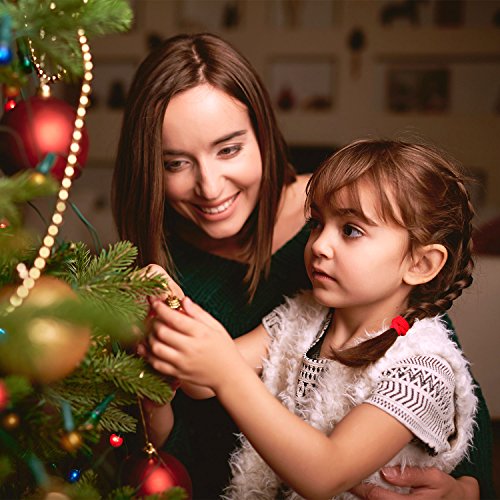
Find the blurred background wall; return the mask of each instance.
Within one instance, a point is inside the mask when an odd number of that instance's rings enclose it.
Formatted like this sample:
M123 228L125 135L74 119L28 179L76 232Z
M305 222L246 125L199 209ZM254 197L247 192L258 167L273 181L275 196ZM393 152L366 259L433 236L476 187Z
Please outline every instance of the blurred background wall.
M131 2L135 15L134 27L128 34L90 40L95 68L92 102L87 121L90 140L89 161L81 178L74 184L73 201L96 229L103 245L116 239L109 204L110 181L121 121L123 104L132 75L149 50L164 38L182 32L212 31L232 42L254 65L269 89L282 130L290 146L293 160L299 170L313 170L326 155L353 139L363 136L401 137L434 143L446 149L460 161L478 181L471 188L478 211L477 223L482 239L476 283L458 303L451 314L466 352L472 361L474 374L482 384L492 415L500 419L499 333L495 313L500 293L500 132L500 0L137 0ZM68 238L93 242L84 225L69 214L64 228Z

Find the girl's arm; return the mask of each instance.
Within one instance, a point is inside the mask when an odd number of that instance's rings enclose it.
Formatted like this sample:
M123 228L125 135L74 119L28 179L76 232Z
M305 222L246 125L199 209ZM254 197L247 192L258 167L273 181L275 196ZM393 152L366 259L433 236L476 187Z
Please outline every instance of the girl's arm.
M281 478L285 482L301 495L307 498L326 498L351 488L385 464L412 439L412 434L405 426L383 411L369 404L363 404L355 408L336 427L330 436L326 436L290 412L269 392L253 369L248 365L227 333L209 328L195 318L182 315L175 311L162 311L166 329L164 360L165 373L195 384L207 386L213 390L239 427L262 457ZM160 311L165 305L155 304L155 310ZM188 300L186 306L194 306Z

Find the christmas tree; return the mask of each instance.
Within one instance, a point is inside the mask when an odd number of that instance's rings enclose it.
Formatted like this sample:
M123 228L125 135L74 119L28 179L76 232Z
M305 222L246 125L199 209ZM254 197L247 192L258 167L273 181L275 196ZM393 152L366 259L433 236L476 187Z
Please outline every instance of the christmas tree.
M61 237L65 211L70 204L71 187L86 161L88 142L84 120L91 90L93 67L89 40L94 36L127 30L133 18L128 4L121 0L15 0L0 3L0 79L4 111L0 124L0 168L5 174L0 177L0 498L50 498L52 493L62 498L133 498L152 495L171 499L189 496L189 479L178 480L184 473L174 458L155 450L148 442L141 402L145 396L157 404L167 403L173 394L168 383L135 354L135 345L143 333L143 322L148 310L147 296L162 294L167 284L160 277L148 276L134 265L138 250L128 242L118 242L93 254L82 242L68 242ZM32 234L23 224L23 213L29 205L34 208L39 197L54 198L54 209L45 234ZM52 86L63 80L79 83L81 89L77 109L51 95ZM143 444L136 451L126 443L133 436ZM120 473L124 464L128 473Z

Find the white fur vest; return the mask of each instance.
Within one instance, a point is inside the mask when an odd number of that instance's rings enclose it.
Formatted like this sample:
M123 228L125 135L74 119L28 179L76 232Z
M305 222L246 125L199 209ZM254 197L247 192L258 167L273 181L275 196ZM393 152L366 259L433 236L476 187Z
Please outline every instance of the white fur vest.
M418 355L435 355L447 361L455 378L455 425L456 435L433 457L420 446L410 442L386 465L436 467L446 472L451 472L467 453L473 433L476 398L473 391L473 382L467 367L467 362L458 348L450 339L444 324L438 318L426 319L416 322L404 337L399 338L383 357L364 370L354 369L330 360L325 370L318 379L316 388L310 391L298 408L296 400L296 388L303 355L311 346L328 312L327 308L317 304L309 292L304 292L276 309L262 321L272 339L268 357L264 362L262 379L267 387L286 407L316 428L329 435L336 424L355 406L360 404L369 398L383 372L393 367L399 361ZM231 457L233 479L222 498L238 500L254 500L275 499L279 490L279 497L294 500L302 498L296 493L282 485L279 479L267 464L263 461L244 436L240 436L241 446ZM389 487L377 471L364 481ZM358 498L347 492L335 498L347 499ZM396 491L404 492L408 490L394 487Z

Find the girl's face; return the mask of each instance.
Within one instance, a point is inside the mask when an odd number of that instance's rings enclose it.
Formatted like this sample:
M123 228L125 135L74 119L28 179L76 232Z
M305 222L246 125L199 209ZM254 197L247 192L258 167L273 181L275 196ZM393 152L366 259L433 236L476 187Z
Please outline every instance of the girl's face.
M257 204L262 176L262 162L258 143L249 118L247 108L240 102L208 84L203 84L174 96L169 103L165 113L163 123L162 142L165 177L165 195L170 206L183 217L191 221L209 237L218 240L232 237L238 234Z
M311 218L312 230L305 251L305 261L308 275L312 283L314 296L323 305L351 311L362 318L375 316L390 319L389 314L397 315L406 304L410 288L405 282L405 274L411 265L411 256L409 250L409 238L407 230L392 222L384 222L378 214L376 198L368 182L360 182L359 195L362 205L362 214L350 202L347 190L343 189L339 191L339 210L334 212L326 208L312 205L311 210Z

